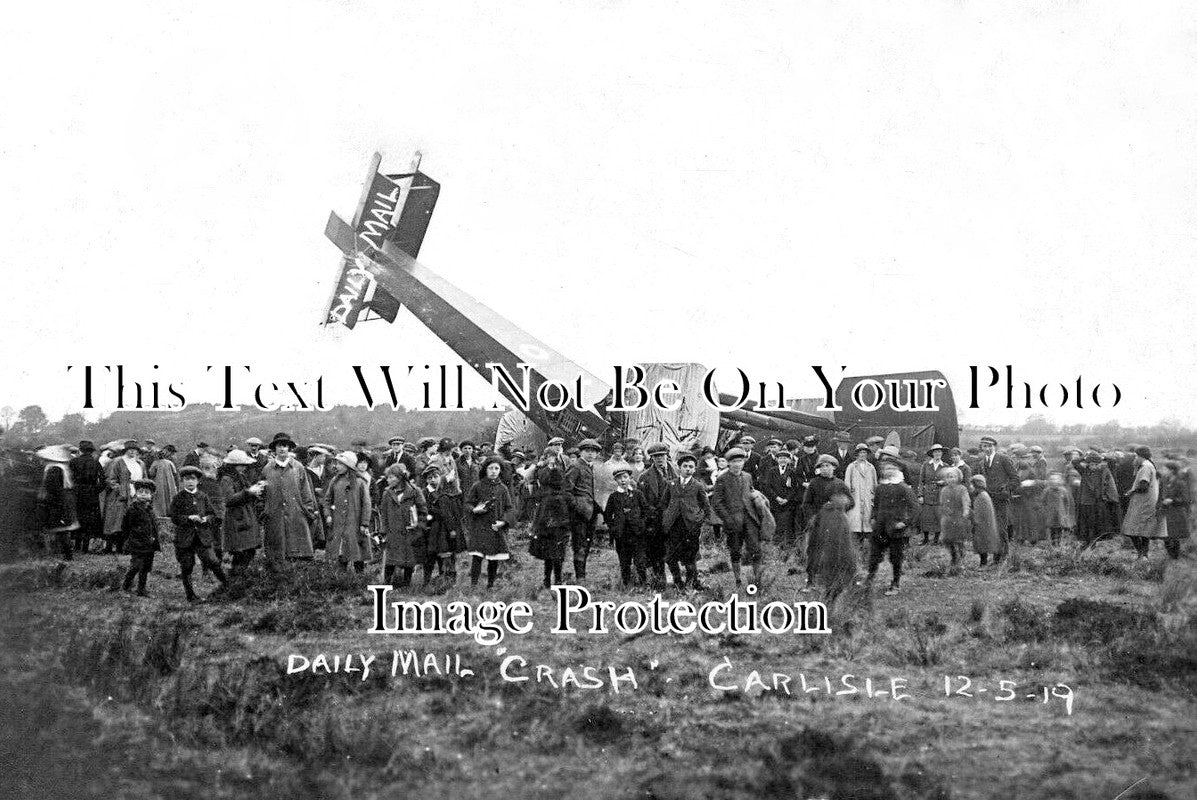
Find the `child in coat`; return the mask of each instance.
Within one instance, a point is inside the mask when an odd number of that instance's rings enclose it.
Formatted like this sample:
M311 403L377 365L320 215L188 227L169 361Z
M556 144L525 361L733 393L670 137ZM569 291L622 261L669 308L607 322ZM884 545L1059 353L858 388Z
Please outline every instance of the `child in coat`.
M881 468L882 478L875 491L870 538L870 551L867 581L871 584L882 561L888 553L893 575L890 587L886 590L885 595L891 596L900 590L903 556L911 526L917 518L920 510L916 495L911 487L904 482L901 470L896 465L888 464Z
M431 465L424 470L425 487L424 491L428 512L428 542L426 553L425 583L434 565L439 565L440 573L455 583L457 575L456 566L457 554L464 551L464 536L462 527L463 507L463 495L458 484L458 474L456 470L447 471L442 467Z
M400 462L388 467L384 474L387 486L382 495L380 512L382 532L385 538L385 554L384 581L398 587L409 587L415 566L425 564L426 542L427 505L422 492L411 482L406 465ZM393 576L397 570L401 576L397 585L393 581ZM428 578L428 567L425 566L425 583Z
M548 588L562 582L562 567L571 533L570 497L564 488L564 470L558 467L541 468L538 474L541 492L534 515L531 540L529 546L529 554L544 561L544 587Z
M213 532L222 523L208 495L198 490L199 482L202 477L201 469L193 466L186 466L180 469L180 479L183 489L172 499L169 509L169 515L175 529L175 552L181 571L181 577L188 602L197 602L198 598L191 583L191 576L197 559L209 569L224 588L228 581L215 553Z
M503 461L495 456L490 456L483 462L480 472L481 477L469 490L464 499L471 557L471 585L477 585L480 578L483 561L487 562L487 587L491 589L497 577L499 564L510 556L505 532L515 523L515 507L508 488L501 479Z
M972 533L974 550L979 554L981 567L987 566L989 555L994 555L995 565L1006 551L1006 544L998 528L995 509L991 498L987 490L987 478L983 475L974 475L971 480L973 492L972 503Z
M617 486L608 498L604 511L604 517L619 560L622 586L626 589L632 586L632 567L636 570L636 586L643 586L647 583L646 552L646 521L652 509L641 491L633 484L632 477L633 469L629 464L621 463L612 472Z
M126 535L126 550L131 556L130 566L124 577L123 588L126 592L131 591L134 577L138 578L137 596L147 597L146 582L153 565L154 553L160 549L157 525L157 518L151 504L156 485L153 480L141 479L133 482L134 492L132 501L123 518L122 529Z
M1075 528L1075 513L1072 492L1065 483L1064 476L1059 472L1051 472L1048 477L1047 484L1040 497L1042 518L1045 526L1049 530L1050 544L1054 546L1060 543L1063 532Z
M944 484L939 490L938 506L939 514L940 541L949 549L951 567L957 567L963 559L965 542L970 538L969 522L971 511L971 504L968 489L961 484L962 473L954 467L943 468L939 473Z

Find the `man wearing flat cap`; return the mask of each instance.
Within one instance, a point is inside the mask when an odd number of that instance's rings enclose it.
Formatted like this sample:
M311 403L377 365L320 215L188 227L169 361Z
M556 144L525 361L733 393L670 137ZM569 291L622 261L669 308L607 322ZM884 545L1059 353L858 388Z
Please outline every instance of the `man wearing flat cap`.
M200 457L205 454L209 446L205 441L198 441L192 451L190 451L184 458L183 466L191 466L200 467Z
M760 454L754 451L756 442L755 437L747 434L740 437L740 439L736 442L736 446L743 450L746 456L744 466L744 471L755 481L758 472L761 464L762 458Z
M1011 506L1013 495L1017 492L1020 481L1017 469L1009 456L997 452L997 440L990 436L985 436L980 439L981 456L976 466L975 474L982 475L986 478L987 489L993 503L998 533L1002 539L1003 551L1007 548L1014 524L1011 514ZM997 554L994 562L999 563L1004 554Z
M598 509L595 487L593 465L602 448L595 439L585 439L578 444L579 457L573 465L568 468L565 474L564 489L571 499L571 540L576 580L580 581L586 579L586 567L593 536Z
M803 438L800 452L797 456L794 469L799 481L799 488L804 494L816 475L816 466L819 455L817 451L818 440L816 436L810 435ZM804 504L799 510L796 522L800 531L805 529L808 519L808 511Z
M835 449L831 454L836 458L839 465L834 476L844 480L848 465L855 460L856 456L852 446L852 438L850 434L845 431L840 431L835 434Z

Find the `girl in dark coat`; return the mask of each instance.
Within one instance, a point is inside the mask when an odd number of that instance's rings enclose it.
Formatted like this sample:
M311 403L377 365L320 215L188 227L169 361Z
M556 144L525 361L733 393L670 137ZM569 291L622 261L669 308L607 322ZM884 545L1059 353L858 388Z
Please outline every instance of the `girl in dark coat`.
M990 555L994 555L994 564L998 562L999 557L1006 553L1007 544L999 529L993 502L988 492L987 479L984 475L974 475L972 479L972 534L974 551L979 554L981 566L986 566Z
M868 581L872 583L881 562L887 553L891 564L893 577L886 595L893 595L899 591L905 545L920 510L914 490L903 481L901 470L893 465L883 466L881 480L874 493L868 574Z
M428 542L426 552L425 583L433 567L439 562L441 574L448 576L454 582L457 574L456 567L457 554L464 551L465 537L462 531L463 495L457 483L457 473L455 469L446 473L443 466L430 465L424 474L428 519Z
M265 487L265 481L250 482L250 469L256 467L257 461L242 450L234 449L227 454L217 474L219 490L225 510L222 525L223 549L231 554L232 560L231 573L236 574L242 572L251 562L258 548L262 547L262 534L258 516L257 503Z
M501 481L502 459L496 456L490 456L482 463L480 480L469 489L464 498L470 551L472 557L471 570L471 584L476 586L481 574L482 561L487 561L487 588L492 587L497 576L499 562L510 558L505 533L515 522L515 509L507 486Z
M1160 508L1166 521L1167 538L1165 540L1165 547L1168 554L1172 559L1179 559L1181 543L1189 537L1189 512L1191 504L1191 488L1187 479L1182 475L1179 463L1172 461L1163 462Z
M385 476L387 484L381 499L381 526L385 537L386 559L384 570L384 581L390 583L395 570L400 569L401 579L397 585L403 587L409 586L416 564L425 565L427 544L426 532L428 511L424 495L409 479L406 464L397 463L386 469ZM428 567L425 566L425 584L428 578Z
M541 491L532 525L532 538L529 545L529 555L544 561L544 577L543 584L545 588L562 582L562 567L570 537L570 496L564 491L564 470L553 466L541 468L538 473Z
M846 512L855 505L848 486L842 480L833 477L837 462L833 455L819 455L816 464L817 474L806 491L803 505L814 512L808 533L807 563L808 585L803 591L809 591L816 582L825 588L827 602L832 601L853 582L857 568L856 554Z

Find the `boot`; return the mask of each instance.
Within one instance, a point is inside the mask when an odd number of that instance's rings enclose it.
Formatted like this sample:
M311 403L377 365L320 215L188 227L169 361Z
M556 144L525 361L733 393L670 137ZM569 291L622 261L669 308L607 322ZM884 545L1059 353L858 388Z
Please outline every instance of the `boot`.
M198 597L192 585L190 574L183 574L181 578L185 591L185 595L188 602L194 603L198 601Z
M554 562L550 559L546 559L544 563L543 588L548 589L552 586L552 577Z
M561 584L562 580L563 564L561 560L553 560L553 579L555 584Z
M671 562L668 566L670 572L673 578L674 587L680 590L684 588L685 584L684 579L683 581L680 565L676 562Z
M574 559L575 575L575 579L579 581L585 580L586 576L586 563L585 559Z
M487 566L487 589L493 588L498 572L499 562L496 560L489 560Z
M127 592L131 591L134 578L138 573L138 570L134 567L130 567L124 576L123 587L122 585L123 590ZM144 586L144 577L141 581L142 588Z
M742 585L741 566L741 562L733 559L732 564L732 570L736 586L738 587Z
M141 571L138 573L137 580L138 586L136 594L142 597L147 597L146 584L148 573L147 571Z
M474 556L471 563L470 576L471 586L477 586L481 575L483 557Z

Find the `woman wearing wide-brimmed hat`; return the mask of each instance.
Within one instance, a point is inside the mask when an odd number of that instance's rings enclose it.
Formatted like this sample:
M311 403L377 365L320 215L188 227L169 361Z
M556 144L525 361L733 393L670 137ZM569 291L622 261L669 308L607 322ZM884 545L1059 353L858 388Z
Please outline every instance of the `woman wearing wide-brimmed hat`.
M140 446L136 440L127 440L122 447L122 455L109 463L105 472L108 490L106 496L104 524L104 535L107 540L106 553L116 552L123 553L123 541L122 524L133 490L132 485L134 481L147 478L144 465L140 459Z
M263 495L264 503L263 537L266 555L272 565L276 566L284 559L311 559L314 554L310 525L319 513L310 482L304 472L305 468L291 455L296 443L285 433L275 434L270 446L273 458L262 468L261 477L267 484Z
M76 514L74 483L68 467L71 456L67 445L53 445L39 449L36 454L44 463L41 489L38 496L43 532L54 538L65 560L71 560L73 556L71 534L80 527Z

